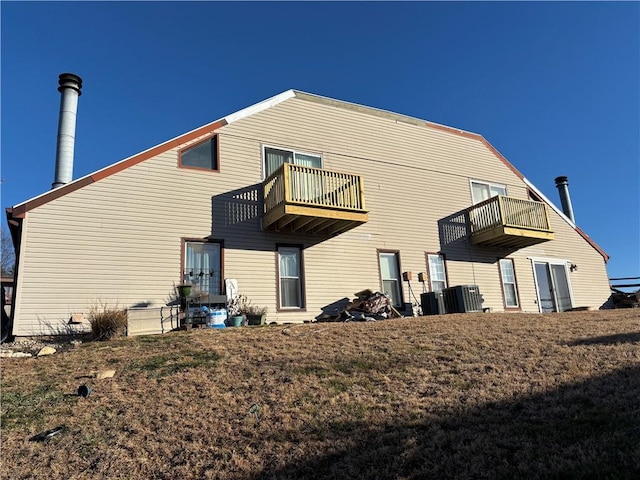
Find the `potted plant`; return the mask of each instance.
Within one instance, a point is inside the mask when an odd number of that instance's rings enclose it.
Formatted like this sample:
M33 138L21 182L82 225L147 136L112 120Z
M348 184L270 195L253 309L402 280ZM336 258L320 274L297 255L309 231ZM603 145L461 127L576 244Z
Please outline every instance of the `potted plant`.
M264 325L265 323L266 315L268 311L268 307L261 307L254 305L250 305L245 313L247 318L248 325Z
M239 295L234 298L228 301L227 306L228 318L229 326L236 326L238 327L244 325L246 311L249 309L250 302L246 295Z
M191 284L184 283L186 284L180 284L176 286L177 293L180 298L185 298L190 296L192 288Z

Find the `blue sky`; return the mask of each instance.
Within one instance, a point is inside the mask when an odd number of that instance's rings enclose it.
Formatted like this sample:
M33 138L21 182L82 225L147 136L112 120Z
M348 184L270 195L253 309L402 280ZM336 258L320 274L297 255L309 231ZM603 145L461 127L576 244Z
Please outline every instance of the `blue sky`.
M2 207L12 206L48 190L53 180L59 101L57 74L70 71L83 77L84 87L78 110L74 178L80 177L216 119L291 88L409 115L481 134L558 206L554 177L567 175L577 224L612 257L607 268L611 277L640 276L640 3L636 2L493 2L383 2L257 2L1 2L1 103Z

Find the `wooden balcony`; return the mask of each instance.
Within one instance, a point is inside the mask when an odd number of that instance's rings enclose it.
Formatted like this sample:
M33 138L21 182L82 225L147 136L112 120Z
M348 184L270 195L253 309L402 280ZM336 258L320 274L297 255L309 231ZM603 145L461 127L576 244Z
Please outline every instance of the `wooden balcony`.
M546 204L540 202L518 199L506 196L495 196L474 206L469 209L470 239L472 244L495 247L508 248L521 248L554 239L554 234L551 229L548 211Z
M365 204L363 180L361 176L342 173L321 169L285 163L269 176L263 183L264 199L264 207L263 228L278 231L297 232L335 235L351 229L368 221L368 215Z

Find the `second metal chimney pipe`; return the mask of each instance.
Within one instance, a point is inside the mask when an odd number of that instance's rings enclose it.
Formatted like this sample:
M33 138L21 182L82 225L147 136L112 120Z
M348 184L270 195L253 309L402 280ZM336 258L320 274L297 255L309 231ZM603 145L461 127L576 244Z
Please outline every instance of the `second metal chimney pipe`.
M82 80L79 76L71 73L64 73L59 75L59 84L58 91L61 92L61 98L58 129L55 171L54 181L51 187L54 189L72 181L73 173L76 122L78 99L81 94Z
M568 176L560 176L555 178L555 182L557 189L558 187L563 212L574 224L575 222L574 215L569 192L568 185Z

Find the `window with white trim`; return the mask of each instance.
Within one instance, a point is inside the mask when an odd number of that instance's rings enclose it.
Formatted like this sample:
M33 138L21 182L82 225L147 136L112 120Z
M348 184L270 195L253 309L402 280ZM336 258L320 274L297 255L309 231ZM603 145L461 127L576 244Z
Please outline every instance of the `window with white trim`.
M502 259L499 261L504 303L506 308L519 308L518 293L515 275L514 264L512 259Z
M303 308L304 304L302 294L302 279L301 252L300 248L279 246L278 249L278 264L279 286L279 307L283 309L294 308Z
M506 195L506 186L501 184L497 184L473 180L471 182L472 201L474 205L495 196L500 195Z
M432 292L436 292L447 288L447 283L444 256L439 254L427 254L430 287Z
M401 306L403 301L402 299L400 273L398 254L397 252L379 252L379 260L380 270L383 292L390 297L394 306Z
M264 164L265 178L272 174L276 170L284 163L290 163L303 166L318 168L322 168L322 157L319 155L300 152L292 150L264 146Z

